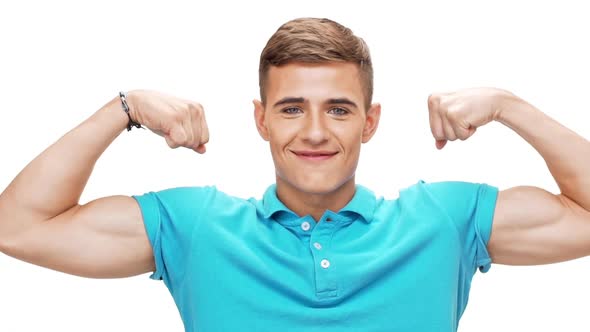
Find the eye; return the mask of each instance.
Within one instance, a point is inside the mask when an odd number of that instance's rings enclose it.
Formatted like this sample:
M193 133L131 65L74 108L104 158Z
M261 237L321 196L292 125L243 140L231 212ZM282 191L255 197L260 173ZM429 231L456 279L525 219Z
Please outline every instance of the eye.
M347 115L349 112L349 111L343 108L339 107L337 107L330 109L330 113L341 116L343 115Z
M296 114L301 112L301 109L296 107L289 107L282 110L282 112L286 114Z

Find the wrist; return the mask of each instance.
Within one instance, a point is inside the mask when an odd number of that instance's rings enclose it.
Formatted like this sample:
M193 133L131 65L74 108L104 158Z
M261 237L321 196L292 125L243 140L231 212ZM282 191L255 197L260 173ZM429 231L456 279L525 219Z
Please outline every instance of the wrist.
M493 120L503 123L506 118L506 113L513 109L523 102L523 100L507 90L497 89L494 96L495 102L493 103L494 111L494 115Z
M129 131L134 127L139 128L143 128L140 123L136 120L137 118L137 111L135 105L138 105L132 102L131 107L129 106L128 95L128 94L124 92L120 92L119 95L121 103L121 105L128 118L127 131ZM131 99L136 101L138 100L132 97ZM132 112L132 108L133 110L133 115Z
M129 109L129 115L132 121L139 123L137 113L138 100L137 91L135 90L131 90L133 91L126 92L126 99Z
M501 101L498 105L496 117L496 121L508 126L512 127L515 123L517 121L534 109L529 103L513 94L509 93L501 97Z

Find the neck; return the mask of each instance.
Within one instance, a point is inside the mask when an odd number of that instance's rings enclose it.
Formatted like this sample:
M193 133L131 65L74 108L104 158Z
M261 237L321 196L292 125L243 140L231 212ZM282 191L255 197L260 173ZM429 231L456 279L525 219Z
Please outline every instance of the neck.
M279 199L283 204L299 216L311 215L316 222L322 217L326 210L338 211L344 207L353 197L355 193L355 185L354 176L342 185L334 190L329 192L315 193L306 192L296 187L281 179L277 175L276 184L276 192Z

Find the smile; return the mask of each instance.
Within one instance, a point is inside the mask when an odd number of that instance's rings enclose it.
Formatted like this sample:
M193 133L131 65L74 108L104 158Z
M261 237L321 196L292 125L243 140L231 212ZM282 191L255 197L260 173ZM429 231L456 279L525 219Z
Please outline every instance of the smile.
M339 152L325 151L290 151L293 152L297 157L310 161L321 161L326 160L331 158Z

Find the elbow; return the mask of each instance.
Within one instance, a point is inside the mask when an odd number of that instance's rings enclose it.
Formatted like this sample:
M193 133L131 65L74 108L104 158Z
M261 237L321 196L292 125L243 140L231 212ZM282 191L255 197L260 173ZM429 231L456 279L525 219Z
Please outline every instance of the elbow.
M5 224L5 219L4 221L2 217L0 217L0 252L1 252L7 255L12 256L11 253L14 252L16 246L16 242L13 236L3 227L1 227L4 222Z
M7 252L9 237L8 231L5 229L6 219L1 213L0 216L0 252L5 253Z
M2 229L2 227L0 227L0 252L1 252L8 255L12 250L9 248L14 247L14 244L10 244L10 243L15 241L10 241L10 237L7 233L7 232ZM0 217L0 225L3 221Z
M4 234L0 236L0 252L4 254L20 260L25 260L24 258L26 253L31 251L26 249L27 248L23 240L24 237L21 235L18 236L14 234Z
M26 246L24 242L30 231L38 224L38 220L28 213L24 213L21 209L16 208L16 204L10 201L5 197L0 196L0 252L13 257L18 258L18 253L23 251Z
M15 226L21 224L13 221L16 219L11 216L7 216L0 214L0 252L12 257L18 258L19 254L18 253L23 251L24 246L24 240L26 232L25 229L14 227Z
M10 237L9 222L10 217L7 214L8 209L6 205L5 200L2 193L0 196L0 252L6 253L7 249L9 246L9 241Z

